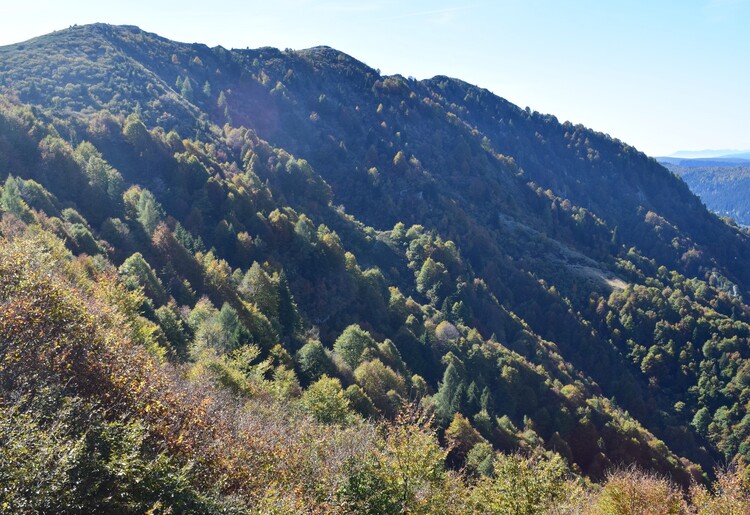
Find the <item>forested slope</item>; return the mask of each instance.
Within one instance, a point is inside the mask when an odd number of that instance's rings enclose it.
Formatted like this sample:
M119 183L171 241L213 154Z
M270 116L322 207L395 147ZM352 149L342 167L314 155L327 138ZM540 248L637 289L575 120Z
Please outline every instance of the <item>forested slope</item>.
M736 223L746 226L750 225L750 167L746 162L742 164L726 164L719 162L702 164L698 163L686 164L684 160L681 164L664 164L668 169L681 177L702 200L709 209L721 216L732 218Z
M0 162L2 225L2 399L4 439L21 419L41 437L79 445L90 423L101 437L80 455L134 456L151 490L126 494L142 503L167 502L152 492L177 488L182 504L208 510L247 506L353 511L388 505L395 511L427 502L431 511L491 490L495 467L513 466L494 451L549 452L532 460L562 482L565 469L598 481L614 466L634 464L686 484L713 474L717 462L733 460L742 472L750 455L748 419L750 310L744 300L750 291L749 234L709 213L680 180L637 150L605 135L517 107L479 88L443 76L424 81L387 77L333 48L233 50L177 43L128 27L94 25L73 28L0 50ZM427 459L412 492L398 491L403 479L382 472L415 448ZM88 477L105 465L94 459L57 472ZM20 500L24 496L18 456L10 455L0 473L17 475ZM105 444L125 431L127 449ZM62 413L66 426L51 425L49 417ZM97 415L82 421L81 410Z

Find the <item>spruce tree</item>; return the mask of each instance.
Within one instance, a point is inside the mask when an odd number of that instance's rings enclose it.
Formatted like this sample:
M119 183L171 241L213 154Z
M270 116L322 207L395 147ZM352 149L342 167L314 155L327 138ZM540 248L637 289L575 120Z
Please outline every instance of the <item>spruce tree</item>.
M278 305L279 321L282 327L284 336L289 337L293 336L301 327L301 318L287 281L285 273L282 271L279 276L277 289L278 293Z
M187 100L192 101L193 99L193 89L192 84L190 79L186 77L182 85L181 91L181 95Z
M0 197L0 205L7 211L14 214L20 218L26 213L26 207L20 195L20 191L16 179L11 175L9 175L4 184L2 194Z
M436 414L439 420L446 423L453 418L453 414L461 410L465 394L465 387L458 369L452 361L447 367L443 375L443 379L437 392L434 397Z

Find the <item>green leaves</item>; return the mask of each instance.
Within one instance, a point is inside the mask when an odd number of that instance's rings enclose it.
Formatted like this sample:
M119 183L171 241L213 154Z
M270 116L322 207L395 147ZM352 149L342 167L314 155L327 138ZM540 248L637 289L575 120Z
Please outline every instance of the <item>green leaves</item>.
M158 225L163 219L165 215L163 209L150 191L144 189L141 191L137 206L137 220L140 222L147 234L152 235Z
M19 218L28 221L31 215L27 206L21 197L17 180L12 175L8 175L3 186L2 191L0 194L0 207L5 211L13 214Z
M45 388L34 397L28 396L0 409L0 510L4 512L96 512L143 513L159 506L180 512L191 511L217 513L231 507L212 493L199 491L194 487L195 477L191 465L181 466L164 451L158 451L149 439L147 430L137 421L107 421L102 407L77 397L67 397L57 388Z
M457 498L451 499L451 489L446 487L449 477L444 468L445 452L440 446L427 418L418 411L403 411L394 422L387 425L384 438L378 441L375 448L360 461L350 461L349 476L339 493L343 505L346 509L357 513L384 514L411 513L460 513L461 501Z
M352 369L356 369L366 349L377 349L377 345L369 332L365 331L357 324L352 324L346 328L336 340L333 347L334 351L341 356L345 363Z
M537 455L526 457L520 454L510 455L497 454L494 459L493 468L494 476L482 476L472 491L472 504L477 513L504 513L520 515L535 515L541 513L555 513L557 509L564 513L561 509L568 501L576 504L584 499L568 498L577 488L567 479L569 473L563 459L558 455L547 456Z
M301 398L301 405L304 412L308 413L321 423L329 424L333 423L340 424L344 424L352 415L347 397L345 395L340 382L337 378L331 378L324 374L320 379L310 385L304 392Z

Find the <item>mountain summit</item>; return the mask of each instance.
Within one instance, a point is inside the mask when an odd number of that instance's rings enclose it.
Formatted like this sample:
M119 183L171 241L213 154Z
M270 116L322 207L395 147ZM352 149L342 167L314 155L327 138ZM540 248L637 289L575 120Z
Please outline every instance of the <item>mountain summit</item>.
M71 28L0 49L0 160L3 257L0 267L0 342L0 405L22 406L2 416L14 421L27 405L17 399L44 386L57 401L29 411L40 437L54 438L43 421L77 403L98 409L94 422L104 441L125 430L133 447L121 452L163 464L148 477L157 492L174 473L186 483L182 508L236 497L252 506L361 511L398 497L404 510L465 484L450 469L491 482L508 458L496 451L536 450L545 464L601 481L614 466L632 464L669 476L682 485L707 479L721 459L732 459L741 470L750 458L750 428L746 403L750 389L750 235L709 212L682 181L648 156L610 136L516 106L484 89L444 76L421 81L386 75L329 46L304 50L236 49L173 42L133 27L98 24ZM388 474L412 447L429 459L417 493L397 490L404 481ZM12 359L29 352L30 334L41 358L23 366ZM43 306L19 323L7 306ZM69 435L90 431L71 414ZM387 436L379 437L372 421L383 421ZM190 487L215 497L189 497ZM51 306L39 291L56 291ZM33 318L48 308L61 316Z

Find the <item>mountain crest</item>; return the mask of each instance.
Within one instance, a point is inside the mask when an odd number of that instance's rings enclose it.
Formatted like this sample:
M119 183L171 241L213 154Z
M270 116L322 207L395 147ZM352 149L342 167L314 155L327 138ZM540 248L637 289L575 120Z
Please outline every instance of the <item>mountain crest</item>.
M174 42L134 27L97 24L57 32L0 50L0 440L41 448L32 470L58 473L52 483L13 475L18 500L36 484L62 484L75 502L94 511L128 511L115 503L137 491L145 500L130 511L147 512L167 497L178 512L226 512L234 501L264 511L368 511L473 512L488 498L498 501L506 471L528 470L559 488L574 488L569 473L605 482L612 467L628 464L645 468L687 486L730 457L743 471L750 462L750 306L750 234L710 213L680 179L639 151L605 134L518 107L477 86L443 76L423 80L386 75L333 48L237 50ZM86 488L100 505L85 504L72 471L84 470L114 492ZM65 442L64 455L79 460L67 467L45 442ZM45 490L41 498L55 506L56 493Z

